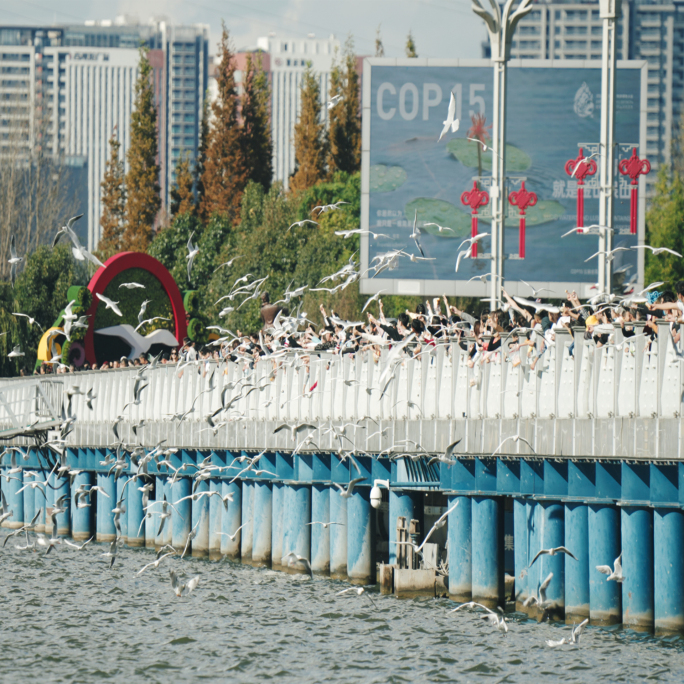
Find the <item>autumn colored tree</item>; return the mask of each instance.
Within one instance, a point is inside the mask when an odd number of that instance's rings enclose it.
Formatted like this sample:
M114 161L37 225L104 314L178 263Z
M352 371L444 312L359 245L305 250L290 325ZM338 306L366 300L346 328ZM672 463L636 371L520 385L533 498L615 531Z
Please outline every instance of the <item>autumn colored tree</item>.
M126 206L126 223L121 247L130 251L145 251L151 242L155 219L161 206L159 179L159 167L157 161L157 114L155 109L152 79L152 68L148 59L146 48L141 48L137 82L135 88L135 99L134 108L131 118L131 141L127 156L129 169L126 178L127 197Z
M200 208L200 215L206 220L214 213L235 215L239 213L240 200L248 177L248 171L245 164L238 114L238 97L236 88L234 55L230 42L228 32L224 24L219 49L220 61L217 74L218 95L212 106L213 117L210 123L206 151L206 158L202 175L203 193Z
M353 38L349 37L345 44L345 49L342 62L334 64L331 76L330 100L335 103L335 98L340 98L329 111L329 128L328 135L329 143L327 163L330 177L337 171L352 173L360 170L361 144L361 127L359 97L359 78L356 68L356 56L354 52Z
M411 30L407 37L405 49L406 57L409 58L417 58L418 56L413 36Z
M261 184L267 191L270 187L273 173L272 155L273 151L269 111L270 103L270 85L266 74L263 68L261 54L254 56L248 54L246 67L243 79L243 93L241 99L242 134L241 138L243 154L248 174L248 179Z
M176 166L175 177L175 182L171 192L171 212L172 216L189 213L194 215L196 210L195 199L193 192L193 177L190 162L187 156L183 156L179 160Z
M109 141L110 151L110 157L106 164L104 178L101 184L102 193L101 200L103 208L100 223L102 231L98 246L98 255L102 262L121 251L123 237L125 225L126 199L124 162L120 155L121 143L116 138L116 126Z
M295 126L294 144L295 148L295 171L290 180L290 187L294 190L305 190L324 178L326 153L325 128L321 118L320 86L309 63L306 68L302 81L301 92L301 108L299 120Z
M375 57L384 57L385 55L384 46L381 37L380 26L376 29L375 48Z
M201 207L204 196L204 190L203 177L206 161L206 153L209 135L209 112L208 95L204 96L202 108L202 116L200 124L200 128L198 149L193 171L196 207Z

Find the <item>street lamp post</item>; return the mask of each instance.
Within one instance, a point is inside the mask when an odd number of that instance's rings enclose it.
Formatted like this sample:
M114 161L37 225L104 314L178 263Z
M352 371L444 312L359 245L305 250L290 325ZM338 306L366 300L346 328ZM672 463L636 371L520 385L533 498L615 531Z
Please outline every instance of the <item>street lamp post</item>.
M609 293L611 289L611 261L607 254L612 248L614 197L614 141L617 22L621 15L621 0L599 0L600 17L603 23L602 65L599 174L599 224L608 228L600 233L599 251L606 252L598 259L598 283L600 292Z
M496 309L501 296L504 271L504 226L506 210L505 171L505 135L507 63L510 58L511 42L518 22L532 10L532 0L521 0L514 11L513 6L517 0L506 0L502 10L496 0L489 0L490 11L486 10L479 0L472 0L472 10L485 21L489 36L494 73L494 88L493 99L494 105L492 135L492 180L489 192L492 204L491 241L491 253L492 257L490 305L492 310Z

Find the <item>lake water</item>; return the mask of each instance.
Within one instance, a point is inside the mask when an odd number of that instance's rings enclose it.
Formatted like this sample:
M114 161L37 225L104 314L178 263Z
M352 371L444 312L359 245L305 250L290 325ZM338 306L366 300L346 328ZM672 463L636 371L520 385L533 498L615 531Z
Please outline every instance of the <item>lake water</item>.
M203 680L241 682L526 682L680 682L684 680L684 641L678 637L662 639L618 629L586 628L580 647L548 648L544 640L570 634L568 626L557 624L539 624L520 614L509 614L509 633L501 635L473 612L448 613L454 604L445 599L402 600L373 593L374 607L366 596L334 594L349 585L338 581L291 575L229 562L173 558L137 577L138 569L155 559L150 551L122 548L112 570L101 555L109 546L92 544L81 552L62 545L48 555L15 549L13 538L0 553L0 639L0 682L93 682L97 681L194 682ZM178 599L170 586L169 568L187 577L200 575L199 587L191 594Z

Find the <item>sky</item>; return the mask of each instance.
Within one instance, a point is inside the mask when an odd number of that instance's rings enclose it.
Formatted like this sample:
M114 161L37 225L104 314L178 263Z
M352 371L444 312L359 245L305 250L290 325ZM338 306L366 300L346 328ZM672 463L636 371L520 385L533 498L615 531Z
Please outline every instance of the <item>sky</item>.
M351 34L354 38L357 55L374 55L375 34L379 26L387 57L403 57L407 33L412 31L419 57L460 58L481 58L481 43L487 37L482 21L472 13L469 0L235 0L35 0L13 0L0 3L0 25L21 25L81 23L87 20L114 19L117 15L130 14L145 22L151 17L163 17L176 24L208 24L213 45L219 40L222 19L226 22L237 50L255 47L257 38L273 32L282 37L304 37L311 32L322 38L334 33L342 42Z

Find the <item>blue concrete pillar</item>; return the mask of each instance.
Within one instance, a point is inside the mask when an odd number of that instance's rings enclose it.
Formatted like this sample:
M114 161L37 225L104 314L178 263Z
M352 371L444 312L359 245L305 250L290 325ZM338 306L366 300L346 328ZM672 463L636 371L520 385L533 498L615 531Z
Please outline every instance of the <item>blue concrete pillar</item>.
M566 622L570 623L582 621L590 616L590 569L588 542L588 505L581 503L565 503L565 546L577 557L577 561L565 555L565 608Z
M469 601L472 595L472 506L470 497L464 496L450 496L448 504L449 509L458 504L448 515L448 531L449 591L450 597L455 600Z
M114 519L112 511L115 505L116 499L116 486L114 480L114 476L106 473L97 473L97 485L106 493L106 496L98 490L97 495L96 540L99 542L112 542L116 537L116 531L114 525ZM48 505L50 505L50 490L48 487Z
M593 504L589 506L588 518L589 546L590 608L590 617L592 624L602 624L606 625L620 623L622 619L621 596L620 584L614 581L607 581L607 576L595 569L597 565L607 565L612 568L615 560L620 554L620 520L618 508L611 505Z
M39 482L44 486L38 487L34 490L34 502L35 512L42 508L42 511L37 522L36 532L43 533L45 532L45 524L47 505L46 480L47 473L43 469L36 471L34 478L34 482Z
M347 528L347 499L341 496L337 488L330 488L329 502L330 518L331 522L341 523L330 526L330 576L334 579L347 579L347 537L348 533Z
M680 509L669 509L659 508L654 511L654 611L654 621L656 633L664 633L684 630L684 512Z
M167 519L163 530L162 539L162 545L173 545L173 539L174 521L177 520L181 522L176 512L171 508L172 517ZM170 503L175 504L174 495L175 497L174 485L169 477L164 482L164 489L163 494L165 499ZM188 530L190 521L188 519ZM190 510L188 506L188 515ZM183 549L180 549L181 553ZM189 507L189 502L187 502Z
M283 555L284 515L284 496L285 486L280 483L273 483L272 490L272 522L271 541L272 545L271 552L271 560L272 568L280 568L282 564L281 560Z
M285 518L286 532L283 544L283 555L294 552L298 555L310 560L311 546L311 535L310 526L305 523L311 522L311 487L304 485L286 485L285 504ZM302 572L301 568L296 568L296 572Z
M24 505L23 492L19 493L19 491L23 486L23 480L22 471L9 476L9 482L5 481L7 494L6 495L7 503L9 508L13 514L6 521L8 529L17 529L23 526L24 520Z
M254 519L252 560L255 564L271 566L272 532L272 485L268 482L255 481L253 486L254 506L253 511Z
M211 496L209 499L209 541L208 548L210 558L218 558L221 554L221 535L219 534L222 530L222 523L221 516L223 509L223 504L219 496ZM209 483L209 491L216 492L221 495L222 486L220 480L215 479L211 479Z
M372 523L369 488L355 488L347 504L347 546L348 550L347 559L347 575L352 583L365 584L373 583L374 573L372 541Z
M142 524L144 515L143 506L143 492L138 488L144 485L143 479L138 479L129 483L126 488L127 510L127 545L135 547L143 547L147 544L145 536L146 532L144 523Z
M197 557L202 557L208 555L209 547L209 534L210 520L209 509L210 505L209 498L211 497L203 496L196 501L191 501L192 517L191 527L195 532L195 536L191 543L192 556ZM203 480L197 484L196 492L200 492L209 491L209 481Z
M85 491L89 491L92 484L92 472L81 471L75 476L72 489L72 500L71 504L72 518L72 536L74 540L81 541L85 541L91 538L92 534L91 523L91 506L79 508L74 493L79 487L83 486ZM92 502L89 497L79 499L84 503L89 504Z
M151 534L154 541L154 546L158 549L164 545L165 533L165 529L159 535L159 530L161 523L160 516L163 508L162 503L165 499L166 486L165 488L166 476L157 476L155 479L155 491L154 504L150 510L153 516L148 520L151 527ZM171 527L171 519L167 518L164 524L164 528ZM151 497L148 505L153 502Z
M625 578L622 584L622 621L624 625L648 631L652 630L654 622L654 602L653 513L651 509L630 506L621 508L622 567Z
M565 595L565 561L564 554L557 554L553 556L545 554L536 560L535 565L540 572L539 577L542 582L552 571L553 577L546 591L548 605L545 609L551 616L564 619ZM564 507L561 503L542 501L538 503L541 520L541 546L536 549L531 549L533 558L539 550L563 546L565 542Z
M232 501L228 501L227 505L227 509L224 507L221 514L221 553L233 559L240 558L241 537L242 531L237 532L241 525L242 505L242 492L241 483L237 481L231 484L229 481L222 481L222 497L232 494ZM234 539L232 539L226 535L234 535Z
M242 481L242 522L243 528L241 531L241 544L240 553L242 562L251 562L253 549L254 519L254 483L250 481Z
M27 487L23 492L24 517L27 524L30 523L34 516L40 506L40 502L42 499L42 493L38 492L38 497L39 505L35 506L37 488ZM23 485L36 482L33 475L27 474L31 471L23 470L22 475Z
M71 533L71 508L70 481L68 477L62 477L54 479L55 487L55 504L62 497L64 497L60 507L65 510L57 515L58 534L61 536L69 536Z
M311 524L311 565L314 573L328 575L330 571L330 527L326 528L319 524ZM330 489L327 485L314 484L312 488L312 511L311 515L312 521L326 523L330 522Z
M397 541L397 520L400 516L406 518L407 525L414 516L415 494L400 490L391 490L390 489L389 495L389 564L396 564L397 560L397 552L398 548L395 542Z
M472 599L489 606L504 604L503 530L503 508L497 498L491 497L472 497Z
M112 506L112 508L124 507L127 511L119 515L119 525L121 529L121 533L122 541L126 542L128 535L128 508L127 504L128 490L133 486L132 482L126 485L129 476L123 473L116 481L116 501Z
M174 482L171 488L172 502L175 508L172 512L171 520L172 524L172 546L181 554L185 547L191 527L192 519L192 508L190 499L180 500L191 494L191 489L192 483L190 479L185 477L180 477Z
M514 587L516 607L519 611L522 607L522 604L528 596L527 585L529 557L529 536L526 501L523 499L514 499L513 504L514 526L514 562L515 582Z

